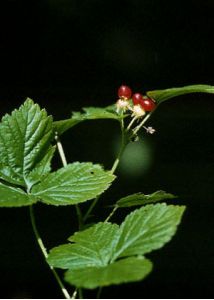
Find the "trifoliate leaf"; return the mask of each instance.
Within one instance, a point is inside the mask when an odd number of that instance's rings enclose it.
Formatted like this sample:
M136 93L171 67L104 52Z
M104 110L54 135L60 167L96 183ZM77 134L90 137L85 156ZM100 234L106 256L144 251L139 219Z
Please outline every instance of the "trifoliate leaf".
M99 223L83 231L77 232L69 238L71 244L63 245L53 248L50 252L48 259L49 264L54 267L64 268L69 270L66 274L66 280L70 283L78 287L91 288L95 288L99 286L104 286L112 284L116 284L143 279L151 270L151 263L143 258L142 255L151 251L162 247L165 243L169 241L175 232L185 208L184 206L178 206L168 205L164 204L149 205L136 210L127 216L123 223L118 228L118 225L109 223ZM122 260L121 257L128 257Z
M20 185L27 186L27 176L41 161L50 147L50 141L52 137L52 118L47 116L46 110L40 110L40 107L30 99L27 99L23 105L18 110L14 110L11 115L6 114L2 119L0 126L0 177L9 182Z
M142 193L136 193L122 198L116 202L116 206L123 207L128 207L144 205L157 202L162 200L169 199L177 198L173 194L167 193L164 191L160 191L157 191L151 194L146 195Z
M178 96L191 93L199 93L197 92L204 93L209 93L213 94L214 92L214 86L206 85L188 85L190 86L186 86L177 88L172 88L161 90L156 90L147 92L147 95L152 98L159 104L164 101L168 100L177 96Z
M114 248L118 238L119 225L108 223L99 223L81 232L76 233L68 239L76 243L63 245L53 248L50 252L48 259L49 264L55 267L64 268L68 268L74 270L89 267L97 267L106 266L109 262L112 256L112 252Z
M181 220L182 215L185 209L184 206L171 205L167 205L164 203L161 204L149 205L136 210L128 215L123 222L120 227L120 237L113 256L113 261L117 258L122 257L136 255L142 255L151 251L162 247L166 243L170 240L176 231L177 227Z
M130 258L123 259L106 266L102 267L86 267L82 269L76 270L72 269L66 272L65 276L65 280L69 283L76 286L76 287L80 287L89 289L93 289L98 287L107 286L114 284L120 284L129 282L138 281L143 279L151 272L152 268L152 263L148 259L142 258L132 257L128 257Z
M37 200L35 197L26 193L21 189L10 186L0 183L0 207L17 207L30 205L36 202Z
M58 171L51 173L45 177L43 181L32 188L32 193L38 197L43 202L48 204L57 205L64 205L75 204L89 200L94 198L104 192L109 186L115 177L110 171L104 171L100 165L94 165L91 163L82 163L76 162L60 169Z
M64 120L60 121L55 121L54 124L55 131L56 131L60 134L61 134L79 123L83 121L89 120L102 119L111 119L120 120L122 116L116 113L116 107L117 106L114 105L103 108L99 107L89 107L83 108L84 113L78 112L74 112L71 118L69 119Z

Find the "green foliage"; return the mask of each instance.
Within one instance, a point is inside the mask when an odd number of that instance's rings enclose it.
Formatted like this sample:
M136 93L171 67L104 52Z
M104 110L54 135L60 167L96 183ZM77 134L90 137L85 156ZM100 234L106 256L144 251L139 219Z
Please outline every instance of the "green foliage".
M23 206L30 205L36 202L36 198L32 195L29 195L26 193L21 189L17 187L17 188L0 183L0 207L18 207Z
M117 244L114 254L113 259L133 255L142 255L151 251L162 247L166 243L170 240L176 231L177 226L180 222L183 213L185 208L184 206L169 205L163 204L148 205L136 210L128 215L125 219L120 228L120 237Z
M50 253L48 261L52 265L56 267L75 270L80 269L86 267L99 267L106 266L111 259L113 250L117 241L118 237L119 226L117 224L105 223L100 222L89 228L83 231L77 232L69 238L69 241L74 242L68 244L53 248Z
M122 198L116 202L116 206L122 207L126 207L139 206L157 202L167 199L172 199L177 197L172 194L168 193L167 193L164 191L160 191L157 191L151 194L146 195L142 193L136 193Z
M172 88L160 90L156 90L147 92L147 95L152 98L159 104L164 101L168 100L177 96L193 93L209 93L213 94L214 92L214 86L206 85L188 85L190 86L186 86L177 88Z
M75 204L89 200L94 198L106 190L115 177L111 172L104 171L100 165L94 165L91 163L82 163L76 162L60 169L47 175L42 182L32 188L32 193L37 197L43 202L48 204L57 205L64 205Z
M68 270L65 274L65 280L69 283L77 287L81 287L89 289L93 289L102 286L108 286L114 284L119 284L136 281L139 281L143 279L151 272L152 268L152 264L149 260L142 257L128 257L130 258L123 259L103 267L91 267L75 270Z
M116 108L115 104L103 108L99 107L87 107L83 108L83 112L74 112L70 118L65 120L55 121L54 124L54 130L57 131L60 135L69 129L73 127L81 122L88 120L105 119L113 119L119 121L128 116L124 114L119 114L116 112ZM177 96L193 93L214 93L214 86L206 85L191 85L187 86L160 90L149 91L145 94L154 99L158 105L164 101L168 100ZM130 106L132 106L132 101L130 101Z
M23 105L18 110L14 110L11 115L6 115L2 118L2 122L0 124L0 178L9 182L26 187L29 187L28 176L31 171L39 166L50 146L50 142L52 138L52 118L47 116L46 110L40 110L40 107L30 99L27 99Z
M39 106L30 99L27 99L23 105L18 110L14 110L11 115L5 115L0 124L0 149L1 153L0 160L0 177L2 180L0 187L0 206L15 206L30 205L40 200L44 203L55 205L63 205L74 204L90 200L104 192L109 186L115 177L111 172L105 172L101 166L90 163L74 163L51 173L51 160L55 151L55 147L51 145L54 133L54 127L52 121L52 117L47 115L46 110L41 110ZM19 189L21 185L24 189Z
M107 223L99 223L81 232L77 232L68 239L73 243L56 247L51 250L48 259L49 265L69 270L66 274L66 280L72 284L82 287L92 288L109 284L127 282L134 280L140 280L150 272L151 268L151 264L147 260L137 261L136 255L141 256L146 253L148 253L155 249L161 248L165 243L169 241L175 232L180 221L185 208L184 206L175 206L163 204L149 205L136 210L127 216L123 223L119 226L115 224ZM139 268L136 269L136 273L132 270L127 271L131 261L136 265L139 263ZM125 259L117 261L118 259L124 257L130 257L130 261ZM118 274L117 279L112 274Z
M56 133L61 134L81 122L89 120L104 119L110 119L120 121L122 133L122 143L120 152L113 166L115 171L126 145L132 140L137 140L137 134L151 114L137 115L133 108L131 99L128 106L124 107L113 105L104 108L92 107L83 108L83 112L74 112L69 119L53 122L52 117L47 115L46 111L42 109L29 98L21 107L13 111L11 115L6 114L2 119L0 126L0 207L17 207L31 205L38 201L53 205L72 205L95 199L83 216L80 207L76 206L80 229L85 228L88 224L84 224L101 194L109 187L115 178L112 171L106 171L99 165L90 162L84 163L76 162L52 172L51 167L51 161L55 152L55 148L52 144ZM84 230L75 233L68 239L69 243L54 248L50 251L47 260L65 296L69 298L63 285L53 267L65 269L65 280L72 285L89 289L128 282L141 280L151 272L152 264L144 255L162 247L171 240L181 220L185 207L183 206L160 204L150 204L167 199L174 199L174 195L162 191L158 191L149 195L137 193L124 197L117 201L113 211L105 220L109 220L118 207L124 207L143 206L129 214L120 226L109 222L99 222ZM207 85L192 85L183 87L148 92L147 95L155 100L159 104L169 99L180 95L197 92L214 93L214 87ZM30 207L32 225L40 247L45 257L47 257L47 253L36 228L32 207ZM126 129L123 119L129 116L133 118ZM142 118L135 126L137 117Z
M117 114L115 109L115 105L114 105L103 108L99 107L89 107L83 108L84 113L78 112L74 112L70 119L65 120L57 121L54 122L54 127L56 131L60 134L61 134L79 123L87 120L106 119L111 119L120 120L122 116Z

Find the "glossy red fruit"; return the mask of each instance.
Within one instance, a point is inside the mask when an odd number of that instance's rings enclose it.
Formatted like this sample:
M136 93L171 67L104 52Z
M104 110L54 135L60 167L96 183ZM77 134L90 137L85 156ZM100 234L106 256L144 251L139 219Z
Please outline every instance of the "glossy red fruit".
M156 105L156 103L150 98L146 96L144 96L140 104L141 106L145 111L149 112L155 109Z
M132 91L130 87L125 85L121 85L118 90L118 96L119 98L123 98L130 99L132 95Z
M133 94L132 99L133 104L135 105L139 105L140 103L140 106L143 100L143 98L142 94L138 93L134 93L136 94Z

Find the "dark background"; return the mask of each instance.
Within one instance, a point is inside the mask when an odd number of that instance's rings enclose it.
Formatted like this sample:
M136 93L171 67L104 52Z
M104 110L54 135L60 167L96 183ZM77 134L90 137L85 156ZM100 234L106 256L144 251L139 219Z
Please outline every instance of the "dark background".
M123 83L130 85L134 91L144 92L148 90L202 83L214 85L214 46L213 42L214 22L214 2L206 0L200 1L116 0L39 0L35 1L7 0L0 3L0 101L1 115L19 106L26 97L31 97L57 119L68 118L72 110L80 110L82 106L106 106L117 100L117 88ZM156 251L148 256L154 263L154 272L143 282L105 288L102 297L110 298L213 298L214 258L214 220L213 149L214 95L196 94L180 97L162 104L148 123L158 130L155 135L149 136L142 132L142 142L128 153L118 170L119 178L103 198L103 203L97 207L98 219L104 218L108 212L102 208L113 203L121 196L138 191L148 193L162 189L180 196L175 202L188 205L182 224L173 240L161 250ZM28 208L14 209L1 208L0 213L0 298L61 298L62 296L41 256L33 237L29 217ZM110 168L115 157L119 133L118 124L113 121L98 121L81 124L65 134L62 138L68 161L91 161L104 164L105 168ZM56 208L38 204L36 208L37 223L48 248L64 242L73 231L76 220L72 207ZM93 292L85 292L86 297L95 297ZM124 215L124 210L117 216L121 221ZM59 165L59 159L55 158L55 166Z

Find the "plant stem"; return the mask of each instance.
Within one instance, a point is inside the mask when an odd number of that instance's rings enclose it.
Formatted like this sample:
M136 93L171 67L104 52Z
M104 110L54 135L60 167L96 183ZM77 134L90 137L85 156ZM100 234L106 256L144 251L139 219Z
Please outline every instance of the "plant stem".
M102 287L99 287L96 297L96 299L99 299L101 295L102 289Z
M35 236L38 244L45 259L46 260L48 256L48 254L43 242L40 236L36 225L34 213L32 204L30 207L30 217L33 230ZM53 267L49 265L50 268L57 282L60 287L60 288L66 299L71 299L71 298L68 292L62 282L59 276Z
M125 142L125 137L124 122L122 118L120 125L121 123L121 132L122 136L121 137L121 144L119 153L113 164L112 168L111 169L111 173L114 174L114 173L117 168L120 161L120 159L125 148L127 144L127 142ZM96 205L100 197L101 196L97 196L92 202L87 211L84 217L83 218L84 223L88 218L92 211Z
M127 128L127 130L129 130L135 121L136 119L137 121L137 116L133 117L133 118L129 124Z
M62 162L62 164L65 168L67 166L67 162L63 148L57 132L55 132L55 139L57 144L57 148Z
M101 196L97 196L92 202L83 218L83 222L85 222L87 220L91 213L98 201L100 197Z
M109 220L114 214L118 208L117 204L113 209L105 220L104 222L108 222Z
M150 117L151 115L151 113L149 113L142 121L134 130L133 132L133 136L134 134L135 136L140 129Z
M73 293L71 299L76 299L77 293L77 288L76 288Z
M57 146L57 147L59 154L60 157L64 168L65 167L68 165L67 161L62 144L60 140L57 132L55 132L55 138ZM78 219L79 230L80 228L81 230L83 223L83 219L81 211L79 206L78 205L78 204L75 205Z
M84 299L83 294L82 288L78 288L79 299Z

